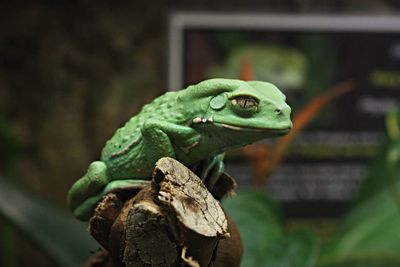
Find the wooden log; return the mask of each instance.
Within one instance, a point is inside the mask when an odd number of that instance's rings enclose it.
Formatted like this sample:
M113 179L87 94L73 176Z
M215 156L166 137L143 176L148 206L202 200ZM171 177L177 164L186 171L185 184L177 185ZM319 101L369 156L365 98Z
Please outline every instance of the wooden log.
M109 253L109 257L115 266L120 267L143 266L202 266L239 266L242 252L240 237L234 224L226 215L220 205L219 201L215 199L196 175L179 162L171 158L162 158L157 163L154 170L152 184L147 186L124 203L127 192L116 192L108 194L99 205L89 224L89 231ZM217 192L221 196L225 185L225 192L233 192L234 182L226 182L230 180L226 176Z

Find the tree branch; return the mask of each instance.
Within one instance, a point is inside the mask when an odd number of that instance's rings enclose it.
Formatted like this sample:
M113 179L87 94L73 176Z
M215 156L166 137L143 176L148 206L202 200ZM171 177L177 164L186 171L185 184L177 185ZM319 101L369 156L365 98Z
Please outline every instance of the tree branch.
M219 203L207 189L199 178L182 164L171 158L162 158L157 163L154 170L152 184L143 188L139 193L127 190L119 192L109 193L98 206L89 224L90 234L109 252L109 257L99 256L94 256L95 261L89 262L87 266L111 266L106 261L112 261L116 267L147 266L239 266L242 253L242 247L240 237L234 224L224 212ZM224 175L216 186L214 195L219 198L227 194L232 194L235 184L230 176ZM103 259L105 265L99 265L99 257Z

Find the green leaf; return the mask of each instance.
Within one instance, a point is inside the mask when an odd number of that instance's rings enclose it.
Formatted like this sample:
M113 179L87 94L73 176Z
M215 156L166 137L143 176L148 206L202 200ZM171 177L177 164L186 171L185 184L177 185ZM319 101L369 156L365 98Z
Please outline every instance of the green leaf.
M400 246L400 211L390 194L383 189L380 193L359 204L344 218L340 232L333 242L323 249L321 261L322 266L330 266L334 263L336 264L344 261L355 260L363 262L372 259L395 259L400 263L400 257L398 253Z
M91 251L96 251L99 247L93 239L91 238L86 230L86 225L77 221L68 213L60 209L33 195L23 191L15 185L7 181L2 177L0 177L0 216L9 222L26 235L31 240L37 244L40 248L52 258L57 265L62 267L79 266L89 257Z
M299 231L295 233L288 234L284 236L272 244L266 252L266 254L263 258L261 266L270 267L270 266L277 267L310 267L314 266L318 255L318 246L316 241L315 236L308 231Z
M224 203L224 207L227 212L233 219L237 225L242 239L244 249L244 253L241 267L268 266L280 267L278 266L303 267L313 266L317 256L318 247L315 238L311 233L303 231L291 234L285 234L282 227L283 223L278 206L263 193L255 191L253 192L244 192L240 193L234 198L228 200Z
M241 192L236 197L228 199L223 203L225 209L235 222L238 227L243 243L244 253L241 266L244 267L260 266L262 260L269 245L270 245L282 235L281 218L280 218L276 204L266 197L265 194L258 192Z
M364 255L364 256L360 255L360 257L355 257L351 259L345 259L342 261L333 263L328 265L324 265L324 267L399 267L400 265L399 257L395 258L392 258L387 256L383 256L377 257L373 255L368 256Z
M369 169L368 174L366 178L363 182L360 188L360 192L355 204L361 203L369 198L382 191L387 189L394 190L389 193L394 194L398 194L399 186L400 178L399 174L400 162L398 158L393 161L390 159L393 154L400 154L400 141L388 140L377 157L377 158L371 165Z
M399 191L400 175L400 110L394 110L388 114L386 118L387 134L387 139L384 145L382 146L382 150L377 157L371 166L369 172L360 189L360 193L356 203L362 203L362 202L380 191L389 189L391 194L396 201L400 203L400 195Z
M388 116L395 121L388 121L395 124L394 130L388 127L388 141L384 148L372 166L368 175L362 186L359 198L342 221L339 233L336 237L330 244L323 248L320 261L320 266L400 266L400 256L398 252L400 249L400 200L399 193L400 171L400 141L397 134L399 119L399 111Z

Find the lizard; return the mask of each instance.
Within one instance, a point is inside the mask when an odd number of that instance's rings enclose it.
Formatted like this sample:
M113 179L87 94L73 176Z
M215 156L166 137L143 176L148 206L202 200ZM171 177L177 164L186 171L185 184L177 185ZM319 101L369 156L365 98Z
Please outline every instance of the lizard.
M233 79L214 78L189 86L184 90L168 92L158 97L144 106L140 112L129 120L124 126L118 129L106 143L102 151L100 159L91 163L85 175L73 184L68 193L68 204L75 217L81 220L88 220L92 215L97 204L106 193L133 186L144 186L150 182L155 163L162 157L171 157L176 159L187 166L195 166L201 162L206 162L206 168L202 168L201 175L206 186L210 190L224 170L223 159L224 152L230 149L242 147L265 138L281 136L289 132L292 127L292 123L290 117L291 109L286 102L286 97L277 87L270 83L259 81L245 81Z

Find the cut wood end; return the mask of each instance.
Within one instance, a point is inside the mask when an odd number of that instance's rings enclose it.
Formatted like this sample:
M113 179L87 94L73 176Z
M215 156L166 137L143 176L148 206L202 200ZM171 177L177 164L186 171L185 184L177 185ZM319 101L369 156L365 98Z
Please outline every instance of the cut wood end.
M170 158L162 158L156 164L153 181L158 184L159 188L158 195L158 199L163 205L173 209L176 216L181 223L187 228L201 235L208 237L225 236L228 231L227 221L224 213L219 203L211 194L199 178L185 166L174 159Z

